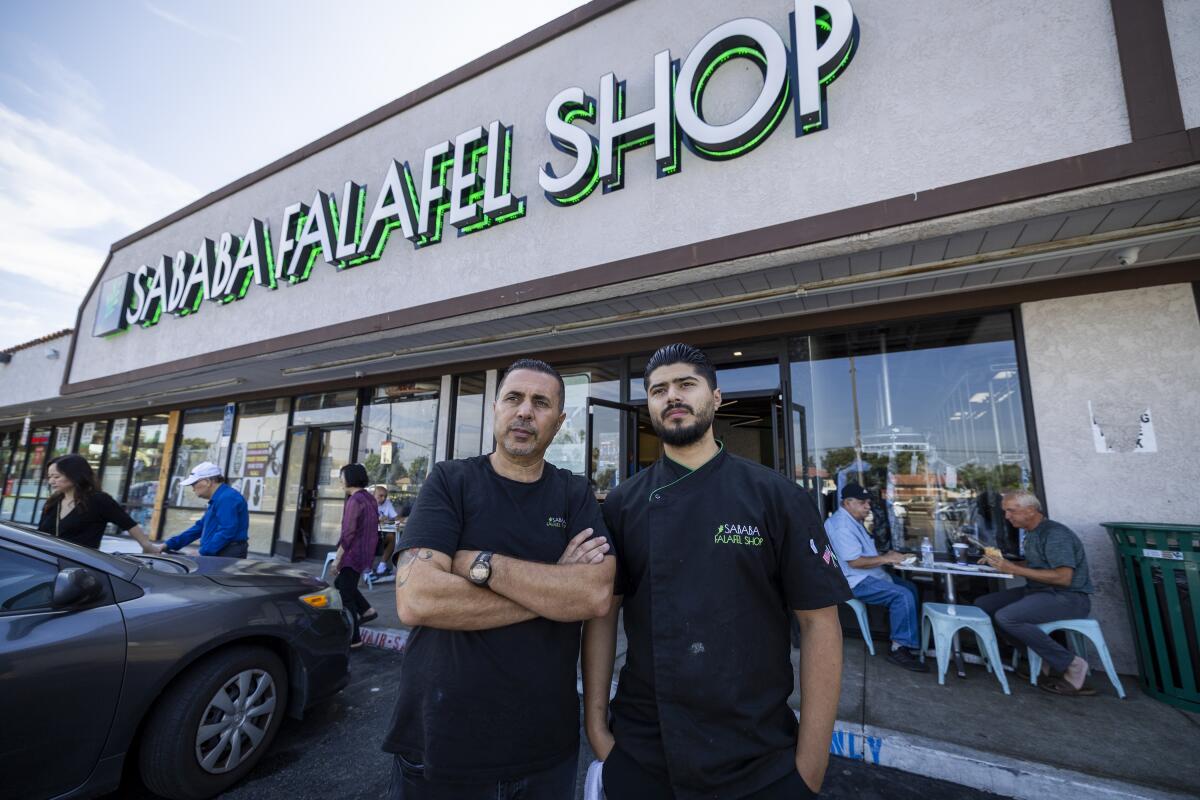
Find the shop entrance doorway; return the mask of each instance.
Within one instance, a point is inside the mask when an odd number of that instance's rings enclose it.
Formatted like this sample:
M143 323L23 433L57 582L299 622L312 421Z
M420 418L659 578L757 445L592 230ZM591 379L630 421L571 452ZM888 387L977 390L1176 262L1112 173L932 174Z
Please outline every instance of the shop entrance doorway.
M340 481L340 470L348 463L351 449L352 426L305 426L292 428L289 432L288 450L284 476L284 498L273 553L295 561L307 558L319 558L335 548L340 534L342 511L345 498Z
M787 431L784 424L782 392L777 391L768 393L733 393L722 399L722 404L716 411L713 426L714 436L723 443L728 452L763 465L787 475ZM631 423L628 451L630 475L653 464L662 455L662 445L652 426L647 405L620 406L620 410ZM619 404L603 403L615 411Z

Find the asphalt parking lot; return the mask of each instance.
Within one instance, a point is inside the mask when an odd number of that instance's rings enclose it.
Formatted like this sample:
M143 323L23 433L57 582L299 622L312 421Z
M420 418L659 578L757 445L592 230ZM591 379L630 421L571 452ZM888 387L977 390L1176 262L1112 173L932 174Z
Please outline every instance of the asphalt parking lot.
M351 684L332 700L310 711L303 721L286 720L270 752L242 782L221 797L231 800L298 800L328 797L369 800L387 797L392 757L379 749L389 722L396 695L396 677L403 658L401 653L365 647L353 655ZM851 800L982 800L996 796L952 784L840 758L833 758L821 797ZM124 798L151 800L156 797L140 786L132 775L118 792L109 796L109 800ZM582 797L582 776L593 757L585 739L581 744L578 798Z

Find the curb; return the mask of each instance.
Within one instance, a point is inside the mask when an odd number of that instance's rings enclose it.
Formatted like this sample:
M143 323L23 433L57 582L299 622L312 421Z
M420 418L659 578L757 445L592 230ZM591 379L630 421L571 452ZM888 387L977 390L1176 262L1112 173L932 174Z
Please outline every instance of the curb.
M870 725L849 723L839 720L835 725L830 751L832 755L896 769L1022 800L1182 800L1196 796L1096 776L1050 765L972 749L947 742Z

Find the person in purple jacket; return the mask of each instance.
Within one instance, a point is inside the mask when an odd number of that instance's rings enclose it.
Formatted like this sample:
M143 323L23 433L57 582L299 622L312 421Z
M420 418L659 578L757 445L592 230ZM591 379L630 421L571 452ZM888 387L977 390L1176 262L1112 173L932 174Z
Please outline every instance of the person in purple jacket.
M350 609L355 619L354 631L351 648L357 649L363 645L360 635L360 625L375 619L378 615L358 589L358 584L363 572L371 568L378 540L378 505L374 497L366 488L369 482L367 470L362 464L352 463L341 468L341 479L347 498L343 512L341 534L332 568L336 576L334 584L341 594L345 607Z

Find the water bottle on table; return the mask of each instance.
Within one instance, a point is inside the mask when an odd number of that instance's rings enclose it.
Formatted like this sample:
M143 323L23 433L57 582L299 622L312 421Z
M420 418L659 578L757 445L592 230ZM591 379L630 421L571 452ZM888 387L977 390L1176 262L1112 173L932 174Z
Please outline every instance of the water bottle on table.
M933 567L935 563L934 553L931 541L929 537L923 537L921 545L921 560L922 566L929 567Z

